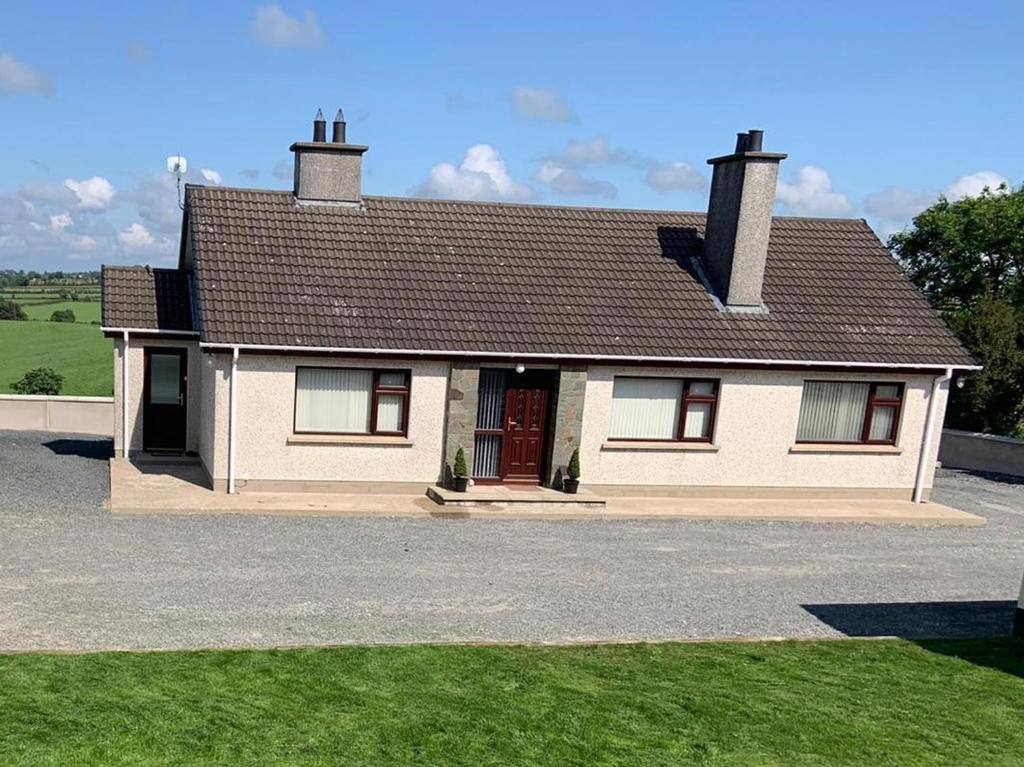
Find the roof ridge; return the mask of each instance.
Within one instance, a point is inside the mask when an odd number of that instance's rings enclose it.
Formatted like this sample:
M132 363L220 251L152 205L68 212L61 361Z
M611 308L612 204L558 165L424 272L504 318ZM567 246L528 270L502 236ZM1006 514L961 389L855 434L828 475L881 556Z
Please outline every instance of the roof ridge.
M481 205L511 208L579 211L600 213L661 214L707 218L707 211L684 210L669 208L619 207L607 206L569 205L549 203L525 202L490 200L477 200L454 198L436 198L419 196L381 195L363 195L363 200L374 200L462 206L477 206ZM197 184L186 184L186 188L216 191L251 193L293 197L293 193L288 190ZM792 216L773 214L772 220L812 222L853 223L866 223L864 218L844 217Z

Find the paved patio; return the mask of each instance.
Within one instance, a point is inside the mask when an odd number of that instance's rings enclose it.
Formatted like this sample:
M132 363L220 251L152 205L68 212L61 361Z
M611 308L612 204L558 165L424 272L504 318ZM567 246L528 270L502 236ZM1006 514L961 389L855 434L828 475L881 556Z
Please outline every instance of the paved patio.
M763 521L836 522L882 524L972 526L985 524L985 518L937 503L914 504L908 501L879 500L703 499L629 497L599 498L583 489L574 497L546 489L474 488L464 495L441 491L445 497L459 496L458 503L480 501L479 507L440 505L426 496L427 485L419 492L407 494L317 493L279 493L243 492L232 495L207 489L201 468L194 465L170 464L138 464L114 458L110 463L111 511L117 514L181 514L248 513L280 515L451 517L509 519L664 519ZM585 502L572 504L574 498Z

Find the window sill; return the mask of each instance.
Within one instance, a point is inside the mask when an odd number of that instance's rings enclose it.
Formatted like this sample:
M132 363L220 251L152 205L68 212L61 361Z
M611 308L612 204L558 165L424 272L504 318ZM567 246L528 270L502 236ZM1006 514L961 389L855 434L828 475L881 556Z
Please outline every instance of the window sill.
M286 444L329 444L344 445L377 446L411 447L413 444L407 437L395 436L369 435L306 434L293 434L287 438Z
M601 447L601 451L653 451L676 452L718 452L719 446L710 443L688 442L675 442L669 441L663 442L618 440L604 442Z
M873 454L898 455L903 452L900 447L891 445L847 444L796 444L789 448L789 453L810 453Z

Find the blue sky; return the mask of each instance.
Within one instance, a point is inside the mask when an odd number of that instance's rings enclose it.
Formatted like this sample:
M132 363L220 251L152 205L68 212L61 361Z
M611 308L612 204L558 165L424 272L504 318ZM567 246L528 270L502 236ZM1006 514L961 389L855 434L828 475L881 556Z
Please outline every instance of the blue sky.
M1019 147L1024 105L1019 49L1024 27L1024 4L943 2L831 3L409 3L308 2L20 3L4 7L0 37L0 268L85 269L104 263L171 263L175 257L180 217L164 158L179 152L189 160L189 181L251 187L290 188L290 142L309 138L313 113L345 108L350 141L368 144L363 191L373 194L469 197L561 204L703 210L707 204L708 158L731 150L737 130L764 128L766 149L790 153L782 167L778 213L866 217L884 237L937 196L975 193L986 183L1024 181L1024 153Z

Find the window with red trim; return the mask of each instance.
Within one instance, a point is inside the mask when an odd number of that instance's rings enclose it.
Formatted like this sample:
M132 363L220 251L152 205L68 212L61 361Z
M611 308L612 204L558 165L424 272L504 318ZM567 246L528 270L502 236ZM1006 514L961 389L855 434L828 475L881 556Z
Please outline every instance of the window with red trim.
M708 443L712 441L717 407L719 380L698 378L690 379L655 377L633 377L621 376L615 378L613 386L611 420L609 434L609 440L648 441L675 441Z
M300 366L296 368L296 384L294 426L295 433L329 434L365 434L403 436L407 435L410 392L410 371L404 370Z
M895 444L903 401L904 385L900 383L823 381L804 381L797 435L797 443L878 444Z

